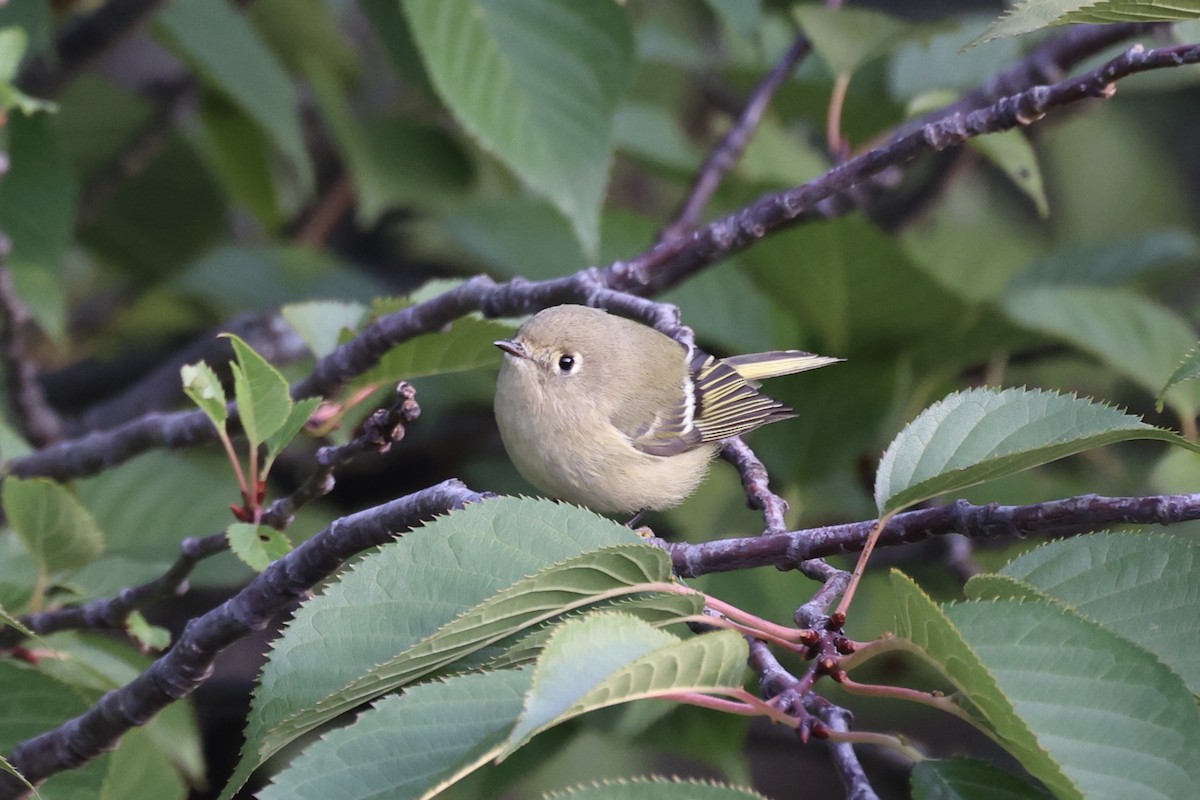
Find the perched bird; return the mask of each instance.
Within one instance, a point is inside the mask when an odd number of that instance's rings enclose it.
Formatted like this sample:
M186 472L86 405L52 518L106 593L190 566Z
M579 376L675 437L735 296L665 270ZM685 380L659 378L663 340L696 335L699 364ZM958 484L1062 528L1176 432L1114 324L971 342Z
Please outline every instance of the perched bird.
M719 359L697 350L691 352L675 340L645 325L590 307L565 305L545 309L528 320L511 339L493 342L505 352L498 379L494 405L497 423L507 452L520 473L536 487L553 497L607 512L637 512L675 507L696 489L723 439L743 434L768 423L797 416L792 409L758 392L758 380L813 369L841 360L798 351L778 351Z

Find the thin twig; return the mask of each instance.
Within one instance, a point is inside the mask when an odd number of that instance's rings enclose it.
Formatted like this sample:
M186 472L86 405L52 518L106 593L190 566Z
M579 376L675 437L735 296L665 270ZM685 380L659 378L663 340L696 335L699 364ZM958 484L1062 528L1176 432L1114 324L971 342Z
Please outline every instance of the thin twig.
M739 436L723 441L720 451L720 457L733 465L738 471L745 491L748 507L763 512L765 526L763 533L768 534L785 532L787 528L785 517L788 509L787 501L770 490L770 479L764 464Z
M38 370L28 351L27 329L32 321L32 315L15 290L11 273L5 264L9 243L7 237L0 233L0 362L3 366L6 388L11 401L14 420L23 436L34 446L42 447L58 439L61 435L62 425L58 416L49 405L38 377Z
M799 35L772 70L755 86L734 123L713 148L701 166L691 187L672 220L659 234L658 241L662 242L682 236L698 225L703 212L725 176L736 164L743 154L774 95L811 50L811 44L805 36Z
M845 741L835 741L831 746L833 763L845 790L847 800L879 800L851 744ZM849 711L814 695L810 701L810 710L822 720L829 730L844 736L850 733L849 723L852 717Z

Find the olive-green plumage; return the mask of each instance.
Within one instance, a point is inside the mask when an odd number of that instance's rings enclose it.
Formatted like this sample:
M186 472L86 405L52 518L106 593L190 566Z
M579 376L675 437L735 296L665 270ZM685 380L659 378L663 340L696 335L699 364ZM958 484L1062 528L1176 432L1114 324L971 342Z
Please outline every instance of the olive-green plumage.
M813 369L839 360L797 351L781 351L719 359L698 351L690 355L680 343L647 326L589 307L565 305L543 310L524 324L513 339L495 342L505 353L494 398L496 418L507 452L523 476L546 494L601 511L628 512L672 507L683 501L701 482L721 440L748 432L764 424L795 416L791 409L757 392L757 380Z

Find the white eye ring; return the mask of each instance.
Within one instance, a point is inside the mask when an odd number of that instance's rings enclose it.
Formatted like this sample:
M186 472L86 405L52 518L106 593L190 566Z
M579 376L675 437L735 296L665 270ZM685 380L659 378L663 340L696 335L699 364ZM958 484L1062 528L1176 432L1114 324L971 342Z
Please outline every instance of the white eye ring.
M560 355L557 361L557 367L560 373L564 375L570 375L578 372L582 363L582 358L577 354L564 353Z

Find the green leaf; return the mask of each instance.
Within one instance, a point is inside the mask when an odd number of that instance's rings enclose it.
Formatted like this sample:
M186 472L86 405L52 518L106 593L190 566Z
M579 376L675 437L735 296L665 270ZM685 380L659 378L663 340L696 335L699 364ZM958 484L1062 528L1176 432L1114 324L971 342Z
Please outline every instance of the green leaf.
M1166 394L1178 384L1200 378L1200 346L1195 346L1184 356L1166 383L1160 390L1156 398L1157 409L1161 412Z
M125 622L125 629L128 634L139 646L144 651L164 651L171 645L171 636L170 631L162 627L151 625L139 611L134 611L127 618Z
M347 166L354 184L358 224L365 228L372 226L389 210L408 205L426 208L451 201L461 201L475 178L474 165L461 145L442 130L389 118L361 119L350 106L345 90L327 66L309 59L306 72L323 116Z
M182 366L180 372L184 393L200 407L219 431L224 431L228 415L226 406L227 402L223 387L215 373L204 361Z
M728 786L724 784L655 776L651 777L600 781L584 786L578 786L544 795L542 800L767 800L765 796L748 788Z
M914 765L910 780L913 800L1049 800L1049 796L1045 791L1010 773L983 761L963 758L954 758L946 760L925 760Z
M285 305L280 310L281 315L297 332L317 358L322 358L332 352L339 344L344 332L354 332L358 330L366 311L362 304L339 301L310 301L310 302Z
M1067 342L1097 359L1144 389L1152 396L1158 393L1174 370L1180 355L1195 345L1197 334L1186 321L1170 309L1123 289L1085 286L1045 287L1006 292L1001 302L1004 312L1016 324ZM1194 386L1173 388L1166 395L1167 403L1182 416L1194 416L1200 406L1200 389Z
M1075 285L1118 286L1147 275L1162 272L1166 267L1181 266L1181 272L1200 260L1200 239L1188 232L1179 230L1164 230L1096 245L1061 249L1039 258L1013 277L1006 289L1010 291L1045 286L1068 286Z
M880 12L854 8L836 8L806 4L792 7L793 14L818 53L835 75L850 75L871 60L894 50L910 40L926 36L934 31L930 26L915 24Z
M194 450L186 453L174 451L154 451L75 484L81 502L94 516L107 537L106 556L70 577L74 587L87 578L88 597L111 595L122 587L151 580L162 574L180 555L180 541L188 536L203 537L226 528L230 521L229 503L237 498L237 491L231 479L229 461L219 452L200 453ZM232 586L251 578L249 571L229 555L203 561L189 579L190 586ZM313 509L302 509L293 528L309 530L322 523L312 520ZM162 503L163 497L173 498L171 503Z
M262 473L268 472L275 459L286 446L291 443L311 416L316 412L322 401L320 397L309 397L295 403L281 427L266 439L267 453Z
M1027 195L1034 204L1040 216L1044 219L1049 217L1049 207L1044 188L1041 172L1034 150L1022 131L1014 129L969 140L968 144L1001 169L1017 188Z
M56 338L65 335L65 315L61 282L61 267L73 234L78 190L77 180L49 115L10 115L6 123L8 156L11 167L3 179L3 189L0 193L0 222L12 245L6 261L13 271L16 287L39 323Z
M503 498L472 505L431 522L356 564L353 569L298 611L275 645L256 692L246 727L246 750L225 796L237 790L252 769L289 741L339 712L417 678L560 612L564 598L587 600L578 582L594 576L593 588L614 582L632 567L639 574L650 564L669 573L669 565L629 529L583 509L538 500ZM590 564L593 557L622 572L599 572ZM622 549L588 554L595 549L624 544ZM539 572L572 559L580 563Z
M27 549L47 574L81 566L97 558L104 549L103 535L92 516L64 486L46 479L34 479L24 480L11 476L4 480L2 493L4 510L11 525L23 541Z
M15 108L27 116L40 111L53 111L58 108L55 103L30 97L12 84L27 48L28 36L25 30L19 27L7 27L0 30L0 112L7 112Z
M454 322L449 329L416 337L389 350L376 366L354 379L350 386L379 385L429 375L443 374L496 365L500 358L500 351L492 344L495 340L509 338L515 329L511 324L485 319L477 315L470 315Z
M215 87L225 94L266 132L284 155L304 187L312 184L312 173L299 120L295 91L287 75L244 16L225 0L175 0L157 13L156 22L175 44L177 48Z
M378 295L378 287L359 270L336 260L327 253L307 248L288 246L223 246L212 249L189 267L176 283L177 288L203 299L230 314L248 310L273 310L284 304L332 297L367 302Z
M153 285L184 268L228 234L230 214L226 194L212 168L195 146L178 132L170 132L153 158L139 171L118 183L111 195L80 232L80 241L106 263L119 264L126 279L141 287ZM240 276L243 283L258 277L246 272Z
M634 52L633 38L625 11L610 0L584 3L563 0L404 0L403 7L435 89L460 123L488 150L495 154L537 193L548 198L571 223L586 253L596 253L600 212L612 159L613 115L630 79Z
M402 694L387 696L360 715L352 725L329 732L305 750L259 794L260 800L325 800L332 797L350 800L385 797L403 800L430 796L460 778L467 769L483 761L502 743L520 713L524 697L532 681L532 668L466 674L410 688Z
M1023 0L1003 15L978 37L966 46L971 47L997 38L1024 34L1052 26L1073 23L1149 22L1160 21L1174 21L1200 18L1200 3L1196 0Z
M222 334L232 343L237 362L231 365L234 377L235 394L240 420L244 431L253 449L264 442L286 423L293 410L288 383L281 373L259 355L238 336L231 334Z
M1021 581L1041 595L1062 603L1098 624L1154 653L1181 676L1192 692L1200 696L1200 652L1193 644L1200 640L1200 622L1194 610L1200 605L1200 547L1189 540L1173 536L1110 532L1050 543L1019 556L1003 568L1001 575ZM965 590L969 597L998 596L985 583L990 576L981 575L969 582Z
M225 531L232 551L246 564L259 573L271 563L292 551L292 544L282 532L269 527L247 523L234 523Z
M232 201L249 210L265 229L274 230L282 222L274 176L271 171L272 153L266 135L250 116L225 96L212 91L202 93L199 117L204 135L200 143L205 153L227 190Z
M541 731L589 711L635 700L690 692L728 694L743 688L748 650L744 637L736 631L724 630L682 639L623 613L611 612L591 614L562 624L549 639L536 665L533 683L521 716L498 757L506 757Z
M897 596L897 635L909 641L953 682L971 714L993 730L998 740L1030 774L1047 785L1057 798L1154 796L1174 797L1200 768L1189 755L1200 741L1200 720L1193 701L1180 679L1151 655L1056 604L1017 601L969 602L939 608L908 578L893 571L892 583Z
M959 491L987 480L1009 475L1076 453L1117 442L1139 439L1164 441L1199 451L1198 447L1168 430L1156 428L1115 408L1076 397L1040 390L979 388L952 394L923 411L898 434L882 457L876 474L875 499L879 513L892 512L941 494Z

